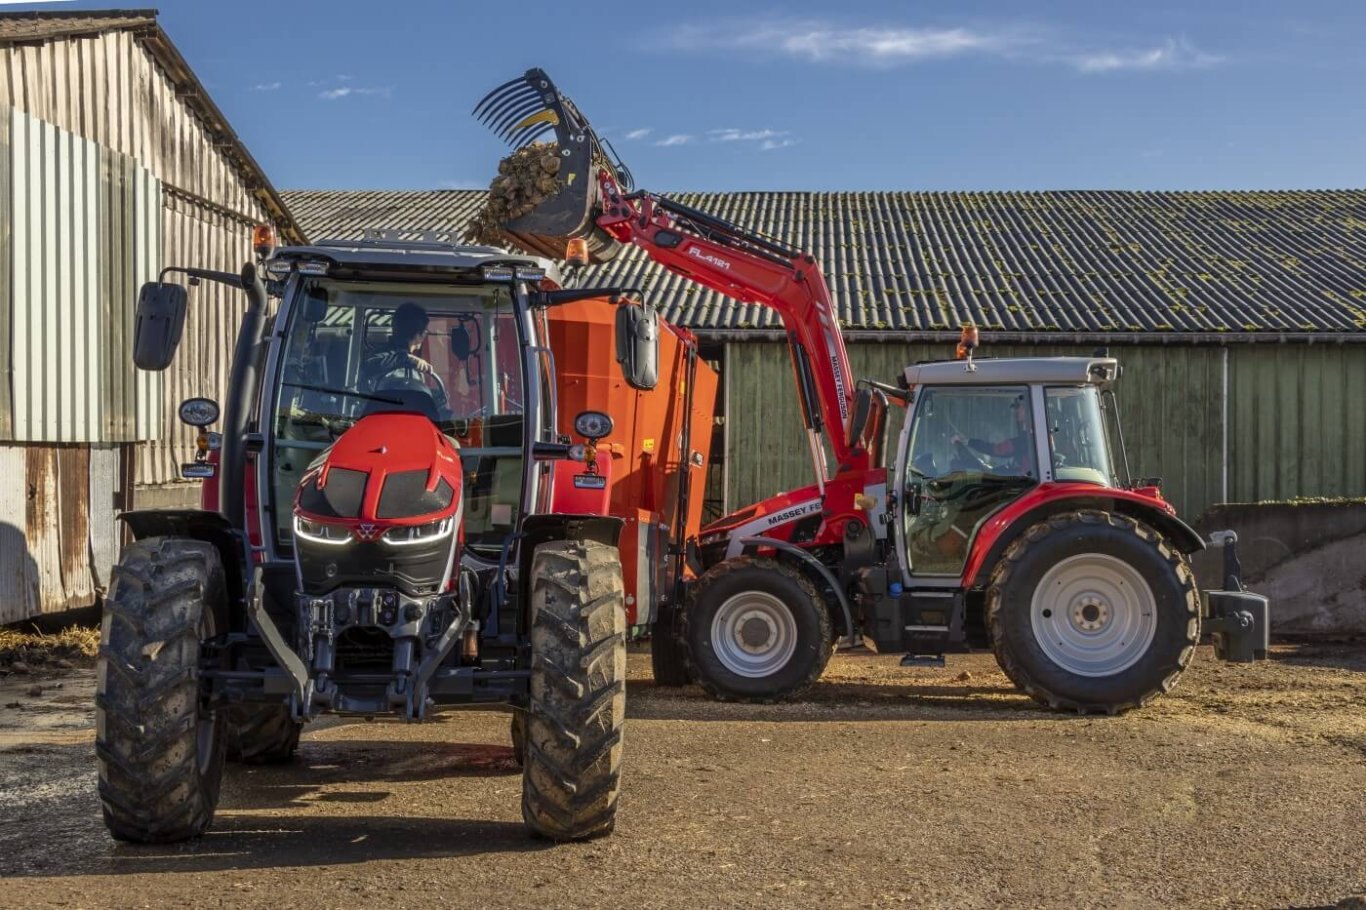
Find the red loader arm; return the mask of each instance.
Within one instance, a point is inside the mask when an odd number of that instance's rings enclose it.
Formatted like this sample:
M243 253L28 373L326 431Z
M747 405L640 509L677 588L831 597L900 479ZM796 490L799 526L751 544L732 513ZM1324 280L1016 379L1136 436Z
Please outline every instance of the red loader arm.
M595 223L622 243L638 245L655 262L681 276L738 301L765 306L777 312L787 332L797 387L820 486L830 477L819 441L822 433L828 436L839 469L858 471L870 467L868 449L861 445L850 446L848 427L855 387L846 349L826 283L815 259L811 255L662 197L645 192L622 193L613 174L604 169L597 174L602 210Z

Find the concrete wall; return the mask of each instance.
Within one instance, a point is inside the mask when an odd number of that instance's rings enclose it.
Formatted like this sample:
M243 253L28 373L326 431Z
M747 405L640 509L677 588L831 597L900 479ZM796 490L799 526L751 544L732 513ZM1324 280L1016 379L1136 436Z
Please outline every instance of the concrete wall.
M1195 525L1202 535L1227 527L1239 535L1239 551L1246 587L1271 598L1273 633L1291 635L1366 635L1366 502L1343 503L1279 503L1214 505ZM1202 587L1219 587L1221 559L1219 551L1211 551L1198 557L1195 568Z

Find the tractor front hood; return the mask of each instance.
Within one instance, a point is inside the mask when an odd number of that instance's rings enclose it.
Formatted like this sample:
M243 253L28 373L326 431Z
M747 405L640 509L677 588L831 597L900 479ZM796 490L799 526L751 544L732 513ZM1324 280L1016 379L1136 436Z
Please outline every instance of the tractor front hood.
M293 523L296 556L305 590L319 593L343 585L394 586L414 595L442 593L450 586L462 535L462 468L457 446L422 414L401 412L372 414L361 419L311 465L299 484L294 500Z

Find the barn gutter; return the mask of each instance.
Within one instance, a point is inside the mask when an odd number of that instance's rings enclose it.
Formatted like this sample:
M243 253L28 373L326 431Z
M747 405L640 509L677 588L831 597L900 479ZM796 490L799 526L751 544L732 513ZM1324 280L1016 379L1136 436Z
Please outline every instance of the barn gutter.
M1074 333L1065 331L1045 332L1026 332L982 330L982 344L1093 345L1099 346L1122 345L1182 346L1251 344L1366 344L1366 332L1317 333L1236 332L1181 333L1175 332ZM956 344L960 332L937 331L924 332L854 329L841 332L846 343L929 343ZM692 332L704 343L785 342L788 338L786 331L767 329L725 329L691 328Z

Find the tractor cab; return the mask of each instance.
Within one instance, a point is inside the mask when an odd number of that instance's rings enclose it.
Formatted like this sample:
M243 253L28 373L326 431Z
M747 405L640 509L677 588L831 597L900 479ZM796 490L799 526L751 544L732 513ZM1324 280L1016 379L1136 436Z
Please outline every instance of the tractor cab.
M979 527L999 510L1039 488L1072 485L1100 489L1122 487L1118 467L1124 460L1108 392L1119 372L1118 362L1108 357L1057 357L926 363L907 367L904 376L911 398L899 442L895 471L897 552L905 585L913 578L960 578Z

